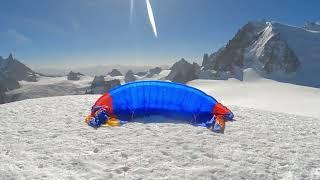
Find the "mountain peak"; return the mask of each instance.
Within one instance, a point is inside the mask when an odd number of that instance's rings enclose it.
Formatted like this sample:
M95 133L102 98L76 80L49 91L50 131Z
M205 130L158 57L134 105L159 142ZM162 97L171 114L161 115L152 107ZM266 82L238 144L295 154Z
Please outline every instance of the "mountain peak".
M119 70L115 69L111 69L113 70L107 74L111 76L113 77L116 76L122 76L122 74Z
M11 61L9 60L13 61L14 59L12 53L10 53L8 58L6 59L8 60Z
M176 63L181 64L189 64L189 62L183 58L181 59Z
M320 38L320 23L307 23L304 28L289 25L277 22L256 21L252 21L244 25L230 41L223 47L208 57L204 55L204 60L202 66L202 71L213 73L216 78L224 77L224 73L229 73L229 77L238 77L242 79L243 70L247 68L251 68L258 72L261 76L285 82L316 87L320 87L319 80L320 79L314 78L314 72L318 72L320 67L318 60L320 56L319 52Z
M183 58L177 62L170 68L172 70L166 78L168 80L170 80L174 82L185 83L192 80L196 79L197 77L196 73L197 69L201 69L200 68L197 64L192 64L187 61Z
M26 80L29 76L32 76L36 73L33 71L28 67L19 61L15 59L14 58L12 54L10 53L8 58L1 62L0 63L0 69L1 67L0 75L5 75L5 76L15 80L16 81Z

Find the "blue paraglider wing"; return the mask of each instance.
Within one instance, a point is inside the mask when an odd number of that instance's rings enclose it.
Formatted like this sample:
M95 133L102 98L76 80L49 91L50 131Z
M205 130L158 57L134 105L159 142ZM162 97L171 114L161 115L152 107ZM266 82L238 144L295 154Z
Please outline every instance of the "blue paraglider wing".
M140 81L126 84L115 88L109 91L109 93L113 100L112 104L114 113L123 118L133 113L136 114L170 114L174 115L179 114L183 114L187 116L194 116L202 117L202 121L206 121L212 117L212 109L217 102L214 98L195 88L191 87L181 84L168 82L158 81Z

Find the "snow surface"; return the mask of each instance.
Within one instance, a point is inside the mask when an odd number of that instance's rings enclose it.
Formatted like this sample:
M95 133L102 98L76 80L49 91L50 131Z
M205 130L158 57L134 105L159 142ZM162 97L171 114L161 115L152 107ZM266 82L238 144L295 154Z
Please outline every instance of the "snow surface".
M46 77L40 76L38 82L19 81L21 88L10 91L6 93L7 96L13 98L15 101L20 100L35 98L46 97L57 96L70 95L85 94L86 90L90 87L92 80L93 82L93 77L85 76L81 76L79 81L73 81L67 80L67 76L61 77Z
M132 179L320 179L320 137L319 133L320 117L320 89L282 83L262 78L253 69L245 69L243 77L244 81L239 81L235 79L223 80L194 80L187 84L205 91L229 107L235 114L237 121L228 124L224 135L213 133L203 127L196 127L183 123L157 117L146 117L118 128L102 128L95 130L84 123L84 119L94 102L98 99L100 95L82 95L32 99L0 105L0 179ZM66 77L52 78L42 77L39 82L21 82L23 88L15 90L30 95L61 95L55 93L69 93L74 89L82 89L88 87L93 78L84 76L80 81L67 81ZM151 78L161 78L170 71L163 71L158 75ZM106 76L106 80L113 79Z
M228 123L225 135L213 133L202 127L196 127L186 124L178 124L163 122L145 124L139 123L130 123L118 128L102 128L95 130L87 126L83 121L93 103L100 96L94 95L82 95L33 99L1 105L0 112L0 131L1 135L0 154L0 179L143 179L273 179L315 179L320 178L320 152L319 129L320 123L318 119L278 113L243 108L231 106L239 121Z
M150 75L149 73L144 76L141 77L136 75L134 76L138 79L136 80L163 80L170 74L171 70L163 70L158 74L153 74L151 78L150 76L148 79L148 75Z
M240 81L235 79L223 80L195 80L188 83L188 85L198 88L204 91L214 97L219 101L227 105L233 105L258 109L276 112L281 112L304 116L311 116L320 119L320 89L278 82L276 81L262 78L251 69L246 69L244 72L244 81Z
M319 131L320 123L319 119L231 106L237 118L236 122L228 123L225 134L216 134L204 128L183 124L167 123L171 120L162 121L157 117L144 117L148 120L159 119L158 123L130 123L118 128L101 128L97 130L87 126L83 120L89 112L91 106L99 95L81 95L32 99L0 105L0 163L0 179L320 179L320 150Z

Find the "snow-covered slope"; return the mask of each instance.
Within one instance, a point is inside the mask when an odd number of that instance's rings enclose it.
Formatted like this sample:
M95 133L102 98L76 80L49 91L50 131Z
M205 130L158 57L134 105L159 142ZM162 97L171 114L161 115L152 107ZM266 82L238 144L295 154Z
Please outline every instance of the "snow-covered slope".
M158 74L153 74L151 75L153 76L149 76L152 74L149 73L148 73L145 75L141 77L136 75L134 76L138 79L136 80L162 80L166 78L164 77L167 77L171 71L172 70L168 70L164 69L166 70L160 70L162 71Z
M138 123L130 123L118 128L102 128L95 130L82 121L89 112L91 106L99 96L91 95L83 95L79 96L69 96L34 99L0 105L0 179L320 179L320 152L319 129L320 123L318 119L237 107L231 107L237 118L236 122L228 123L226 131L223 135L213 133L204 128L196 127L186 124L176 124L163 122L146 124ZM147 119L158 119L153 116Z
M236 79L222 80L193 80L187 84L202 90L228 105L234 105L277 112L282 112L304 116L312 116L320 119L320 89L279 82L262 78L251 69L246 69L244 72L244 81L240 81Z
M34 82L20 81L21 88L10 91L6 93L8 101L17 101L21 100L28 99L43 97L70 95L85 94L86 90L88 90L90 86L93 79L93 77L83 76L81 77L79 81L73 81L67 80L67 77L45 77L41 76L38 78L38 82Z

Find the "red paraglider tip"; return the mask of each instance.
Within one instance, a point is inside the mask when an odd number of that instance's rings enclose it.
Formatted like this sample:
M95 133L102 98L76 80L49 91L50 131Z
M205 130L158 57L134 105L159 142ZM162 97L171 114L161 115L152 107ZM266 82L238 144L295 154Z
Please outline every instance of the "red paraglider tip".
M218 103L214 106L213 111L213 113L216 115L221 115L225 116L223 115L227 115L232 112L228 109L228 108L224 106L220 103Z

